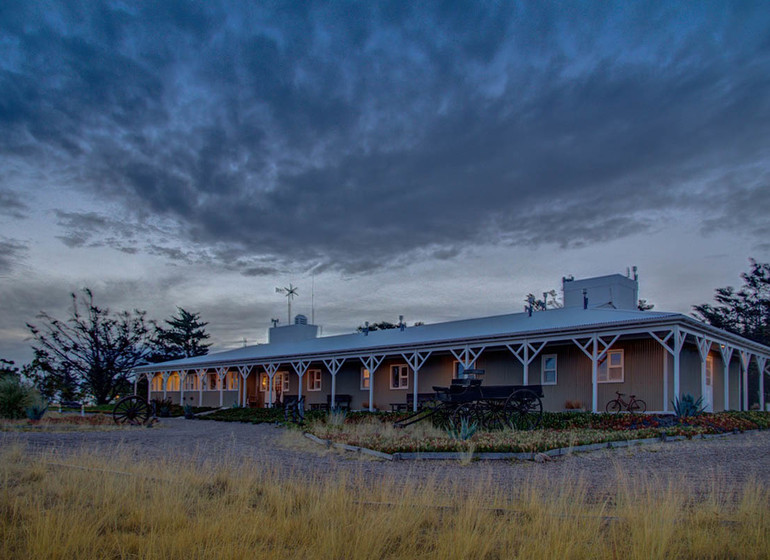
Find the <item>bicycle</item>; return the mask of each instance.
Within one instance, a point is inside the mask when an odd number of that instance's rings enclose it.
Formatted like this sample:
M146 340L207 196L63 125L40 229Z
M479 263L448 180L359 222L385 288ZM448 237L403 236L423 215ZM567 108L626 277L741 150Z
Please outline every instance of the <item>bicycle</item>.
M606 406L606 412L616 414L624 409L628 412L633 413L641 412L642 413L646 411L646 402L640 399L637 399L635 395L630 395L629 401L627 402L622 398L625 394L616 391L617 398L609 401Z

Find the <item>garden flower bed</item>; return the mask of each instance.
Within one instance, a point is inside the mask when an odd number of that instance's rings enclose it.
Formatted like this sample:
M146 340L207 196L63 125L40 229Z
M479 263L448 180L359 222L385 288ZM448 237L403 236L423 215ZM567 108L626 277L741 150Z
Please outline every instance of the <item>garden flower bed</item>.
M498 431L478 431L467 439L460 439L428 424L411 426L405 429L392 428L393 415L356 415L351 418L335 416L309 422L307 426L308 432L319 438L342 444L365 448L390 454L395 453L433 452L520 453L541 452L584 445L643 439L682 436L689 438L698 435L723 433L767 428L770 424L770 414L761 412L726 412L679 419L672 416L640 415L619 415L580 413L547 413L540 429L529 431L502 430Z

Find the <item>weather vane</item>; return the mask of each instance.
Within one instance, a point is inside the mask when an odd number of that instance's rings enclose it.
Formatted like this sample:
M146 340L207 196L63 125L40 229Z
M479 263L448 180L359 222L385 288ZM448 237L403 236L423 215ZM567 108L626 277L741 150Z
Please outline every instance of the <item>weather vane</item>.
M298 295L298 287L295 287L290 283L288 287L280 288L276 286L276 292L284 294L287 298L288 308L288 319L287 324L291 325L291 308L292 302L294 297Z

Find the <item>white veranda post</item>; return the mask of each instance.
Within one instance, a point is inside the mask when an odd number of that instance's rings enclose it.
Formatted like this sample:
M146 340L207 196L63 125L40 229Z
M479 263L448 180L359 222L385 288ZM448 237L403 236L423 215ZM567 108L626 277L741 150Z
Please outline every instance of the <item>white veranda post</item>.
M467 345L464 348L450 349L450 350L454 357L462 364L464 369L470 369L474 367L478 358L485 348L484 346L478 347L474 349Z
M147 398L148 404L151 400L152 382L156 374L155 372L151 372L146 374L146 376L148 383Z
M686 337L686 333L681 333L678 327L674 328L666 332L665 336L659 336L656 332L648 331L651 336L660 343L663 348L673 357L674 363L674 394L675 398L679 398L680 384L680 356ZM668 411L668 362L666 358L664 370L664 381L663 385L664 393L663 397L664 403L664 411Z
M180 385L179 387L180 391L180 406L184 406L184 393L185 387L184 387L187 374L187 370L181 370L177 373L179 373Z
M385 356L383 355L371 355L360 358L369 373L369 398L368 407L370 412L374 412L374 404L373 400L375 371L382 362Z
M310 361L305 361L301 360L299 361L292 362L292 365L299 379L298 384L298 393L297 395L298 403L301 402L302 394L302 390L303 378L310 364Z
M203 407L203 388L205 377L207 371L205 368L196 370L198 384L199 396L199 407Z
M573 343L577 345L592 362L592 410L595 414L598 410L598 364L606 355L612 346L618 339L620 335L616 335L608 342L598 334L594 334L583 342L577 339L572 339Z
M720 345L720 353L722 358L723 368L724 401L724 411L730 410L730 391L729 376L730 364L735 348L725 345Z
M765 411L764 386L764 379L765 369L768 359L766 356L761 356L757 355L756 360L758 365L759 379L759 385L758 389L759 393L759 405L761 411Z
M403 358L405 359L412 370L414 374L413 395L413 411L417 412L418 404L418 391L419 371L420 369L431 354L431 352L429 351L422 352L416 351L410 354L402 353Z
M324 359L323 363L330 373L332 378L331 389L331 401L330 408L336 408L336 375L340 369L344 361L344 358L333 358L329 359Z
M238 369L242 382L242 406L245 407L247 406L247 379L249 376L253 367L254 366L248 365L239 365Z
M220 367L216 368L216 372L219 386L219 404L220 408L224 406L223 401L224 382L228 371L228 367Z
M279 363L269 363L264 365L264 367L268 375L268 386L267 390L268 394L268 407L271 408L273 407L274 376L277 370L280 365Z
M507 344L506 346L514 355L522 365L523 369L523 385L529 385L529 365L542 350L547 342L530 342L526 340L524 342L517 344Z
M696 341L701 361L700 390L701 397L704 405L709 413L713 411L713 403L707 399L707 360L711 345L711 341L705 337L696 336Z
M742 391L741 410L745 411L749 409L748 379L748 371L752 355L752 354L744 350L740 350L739 352L742 369L741 375L742 383Z
M165 400L167 396L167 383L170 376L170 372L166 371L162 373L163 387L163 399Z

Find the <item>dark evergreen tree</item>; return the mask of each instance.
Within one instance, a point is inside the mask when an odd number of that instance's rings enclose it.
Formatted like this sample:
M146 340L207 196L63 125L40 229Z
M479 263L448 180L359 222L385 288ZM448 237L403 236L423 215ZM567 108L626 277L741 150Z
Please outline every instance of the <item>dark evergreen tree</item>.
M755 259L750 259L751 268L749 272L740 274L745 284L737 290L731 286L716 289L714 298L717 305L705 304L694 306L696 317L714 326L766 345L770 345L770 263L758 263Z
M200 314L190 312L178 306L177 314L164 321L167 327L162 327L156 324L154 336L154 348L149 358L150 362L160 362L197 356L206 355L211 344L204 342L209 338L209 334L205 332L205 327L209 323L200 321Z
M73 293L71 315L63 322L43 312L37 317L44 323L41 327L26 324L34 338L33 348L37 363L42 371L40 384L44 390L47 383L59 390L69 390L74 382L85 395L91 395L99 405L108 403L117 395L128 392L131 385L129 377L132 368L144 362L149 344L149 331L145 322L145 311L111 313L108 309L95 306L92 292L86 288L80 297Z

